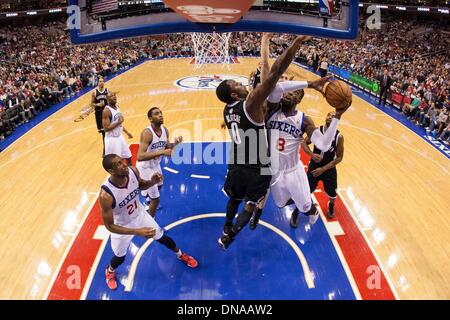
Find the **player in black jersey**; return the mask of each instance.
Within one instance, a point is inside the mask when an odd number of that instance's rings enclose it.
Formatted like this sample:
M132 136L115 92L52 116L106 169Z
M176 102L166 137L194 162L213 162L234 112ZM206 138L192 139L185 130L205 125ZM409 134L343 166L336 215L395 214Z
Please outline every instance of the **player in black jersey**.
M329 197L328 208L328 218L334 218L334 205L337 195L336 191L337 187L337 174L336 165L340 163L343 159L344 153L344 136L337 130L334 139L330 148L325 152L322 151L315 146L312 152L308 145L312 142L308 138L302 143L302 147L311 157L308 168L308 179L311 193L313 193L316 188L319 181L323 182L325 192L326 192ZM319 126L322 133L326 131L335 115L335 112L331 112L327 114L325 126Z
M225 249L229 246L239 232L249 221L257 204L263 199L269 187L271 178L269 166L268 147L265 126L265 114L264 105L265 101L274 89L278 81L292 61L302 42L310 38L300 35L289 48L275 61L266 78L249 94L245 86L233 80L225 80L216 88L216 95L221 101L227 104L224 109L224 120L232 138L232 150L224 189L229 198L223 236L218 240L220 245ZM245 205L242 211L238 216L234 225L233 220L240 204L244 199Z
M105 146L104 142L105 134L102 123L102 116L104 107L107 105L107 101L106 97L108 93L108 89L104 87L104 82L103 78L99 78L98 86L92 94L91 102L91 106L95 111L95 116L98 132L102 134L103 148L103 156L105 152Z

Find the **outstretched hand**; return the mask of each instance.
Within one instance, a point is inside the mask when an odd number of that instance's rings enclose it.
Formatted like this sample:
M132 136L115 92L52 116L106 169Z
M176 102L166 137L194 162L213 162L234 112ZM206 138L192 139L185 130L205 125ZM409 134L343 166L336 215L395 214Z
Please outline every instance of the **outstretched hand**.
M327 83L332 76L330 75L325 77L324 77L314 81L309 82L308 85L309 88L312 88L316 90L324 95L323 89L325 84Z
M336 109L335 116L335 118L340 119L343 114L349 109L352 103L352 101L350 101L347 107L339 109Z

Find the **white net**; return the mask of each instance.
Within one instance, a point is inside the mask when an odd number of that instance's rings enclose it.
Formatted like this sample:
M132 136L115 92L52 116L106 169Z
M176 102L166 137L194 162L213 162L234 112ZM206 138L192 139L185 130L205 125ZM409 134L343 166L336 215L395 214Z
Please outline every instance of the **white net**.
M229 40L231 36L231 33L218 33L215 32L211 33L191 33L192 40L195 54L195 70L201 68L207 64L222 64L222 67L228 66L230 62L229 44Z

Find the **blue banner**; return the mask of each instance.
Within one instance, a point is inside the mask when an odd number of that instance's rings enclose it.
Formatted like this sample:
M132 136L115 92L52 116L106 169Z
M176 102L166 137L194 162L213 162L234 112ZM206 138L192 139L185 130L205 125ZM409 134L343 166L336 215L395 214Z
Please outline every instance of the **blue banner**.
M351 75L349 71L345 70L333 65L330 65L329 67L329 71L334 74L337 75L346 80L349 80Z

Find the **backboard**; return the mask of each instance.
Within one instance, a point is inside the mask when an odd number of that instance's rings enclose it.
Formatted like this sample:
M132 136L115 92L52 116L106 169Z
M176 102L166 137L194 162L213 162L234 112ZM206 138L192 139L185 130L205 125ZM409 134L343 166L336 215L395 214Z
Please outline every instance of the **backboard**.
M339 39L353 39L357 37L359 5L359 0L314 0L310 1L298 0L276 1L248 0L164 0L119 1L115 0L70 0L68 10L69 17L68 24L71 31L72 43L79 44L104 41L123 38L150 35L189 32L233 32L238 31L300 34Z

